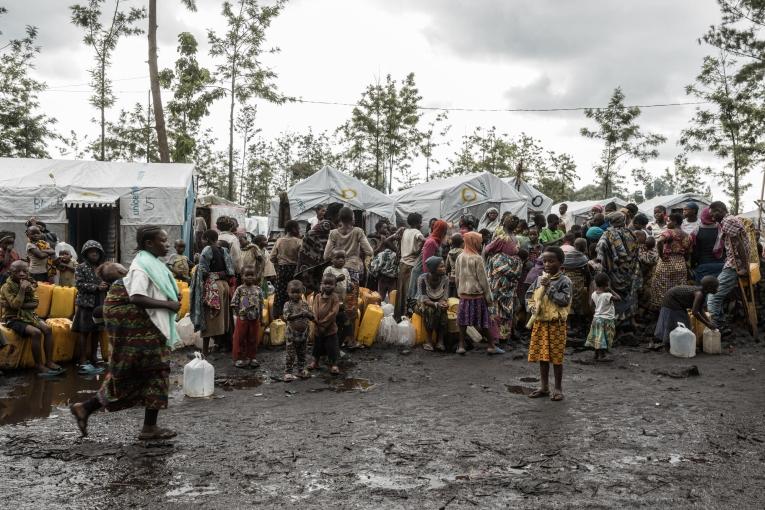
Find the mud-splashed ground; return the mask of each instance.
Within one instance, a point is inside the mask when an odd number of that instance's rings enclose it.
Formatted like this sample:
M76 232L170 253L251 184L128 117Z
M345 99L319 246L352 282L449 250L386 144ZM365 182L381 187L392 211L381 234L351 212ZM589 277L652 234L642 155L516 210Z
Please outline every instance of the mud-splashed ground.
M30 374L8 374L0 383L0 476L4 508L185 507L223 508L300 506L311 508L762 508L765 500L765 353L754 345L742 346L718 356L701 355L688 361L636 348L617 348L612 364L588 364L590 353L568 353L564 376L566 400L560 403L525 397L538 383L537 367L526 362L521 348L495 358L476 351L462 357L414 351L405 357L393 350L375 349L352 353L340 379L320 371L311 380L281 383L282 352L264 351L259 370L237 370L223 356L216 361L216 394L210 399L183 398L180 383L185 354L175 354L170 409L160 414L161 424L179 430L177 439L148 445L134 439L144 412L140 409L92 417L89 438L81 439L65 405L86 398L100 382L71 374L59 381L42 381ZM653 371L695 364L701 375L677 379Z

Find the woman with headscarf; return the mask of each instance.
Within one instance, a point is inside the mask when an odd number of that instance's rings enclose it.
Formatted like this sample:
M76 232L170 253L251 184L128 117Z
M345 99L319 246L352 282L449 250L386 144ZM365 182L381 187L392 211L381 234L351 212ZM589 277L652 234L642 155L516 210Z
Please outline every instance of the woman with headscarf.
M651 307L656 310L660 309L667 292L675 286L688 284L688 271L687 262L690 252L691 244L690 237L681 228L683 219L681 213L671 213L665 230L661 233L657 241L657 250L659 257L655 270L652 283L651 300Z
M431 256L425 262L426 272L418 277L416 286L417 294L417 312L422 316L428 336L428 342L424 344L423 349L430 351L436 350L444 352L444 335L447 329L448 321L447 313L448 307L448 294L449 280L446 274L446 267L442 258L438 256ZM436 332L436 341L433 340L433 332Z
M499 209L492 207L485 212L480 221L478 227L477 231L487 230L493 234L501 225L499 219Z
M704 276L718 276L722 270L725 261L724 256L724 249L720 226L714 219L711 214L709 207L705 207L700 214L700 223L697 227L690 235L692 247L691 262L695 281L699 283Z
M422 253L411 272L408 289L408 300L416 300L418 291L417 286L417 282L421 274L430 272L425 262L432 256L439 256L441 247L448 229L448 224L442 220L438 220L433 223L430 235L426 238L422 248Z
M469 232L463 235L464 243L464 249L457 259L455 270L455 279L460 300L458 309L457 320L460 331L458 354L465 354L465 337L467 333L467 328L471 326L480 332L483 337L488 339L488 346L487 353L492 354L503 354L503 350L495 346L495 340L490 331L490 318L489 306L493 304L491 289L489 284L483 259L480 252L482 247L482 236L476 232Z
M633 311L633 304L636 297L633 291L633 281L638 263L638 246L633 232L627 228L625 215L619 212L609 213L607 218L610 226L606 229L598 242L596 250L598 260L602 267L603 272L607 274L611 281L611 288L623 299L615 303L617 322L631 319Z
M505 220L502 230L497 232L493 240L484 250L484 256L487 262L487 275L494 303L492 317L498 329L499 340L509 342L512 336L513 328L513 318L515 310L515 299L519 280L523 267L522 261L518 255L519 249L519 244L513 233L518 223L518 217L512 216Z

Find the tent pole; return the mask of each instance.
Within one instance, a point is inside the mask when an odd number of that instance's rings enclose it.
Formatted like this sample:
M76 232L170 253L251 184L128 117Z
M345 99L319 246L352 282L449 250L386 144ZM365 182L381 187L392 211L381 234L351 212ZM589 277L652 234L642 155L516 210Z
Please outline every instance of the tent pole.
M763 204L763 200L765 197L765 167L763 170L763 175L761 189L760 199L758 205L758 230L762 228Z

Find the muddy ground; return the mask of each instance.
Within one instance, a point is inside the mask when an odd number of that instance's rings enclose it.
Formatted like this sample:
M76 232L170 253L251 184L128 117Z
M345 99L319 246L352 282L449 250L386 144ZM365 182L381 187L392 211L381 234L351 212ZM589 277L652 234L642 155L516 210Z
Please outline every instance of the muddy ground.
M592 353L569 350L564 367L565 401L533 400L525 396L538 381L537 366L527 363L521 346L498 358L474 351L464 357L427 353L418 349L405 356L394 349L375 348L350 354L343 377L335 378L322 371L310 380L286 384L273 379L281 375L283 353L263 350L261 370L236 370L224 356L216 358L216 391L213 399L185 399L179 385L187 353L176 353L170 409L160 414L160 422L181 432L174 441L148 445L134 439L143 416L142 409L93 416L87 439L81 439L65 405L88 397L99 382L71 374L57 382L39 380L31 374L6 374L0 385L0 476L4 508L183 508L196 505L206 508L283 507L298 505L308 508L669 508L763 508L765 497L765 348L743 341L718 356L702 354L688 361L634 347L616 348L612 364L586 364ZM654 373L659 370L694 364L701 375L677 379Z

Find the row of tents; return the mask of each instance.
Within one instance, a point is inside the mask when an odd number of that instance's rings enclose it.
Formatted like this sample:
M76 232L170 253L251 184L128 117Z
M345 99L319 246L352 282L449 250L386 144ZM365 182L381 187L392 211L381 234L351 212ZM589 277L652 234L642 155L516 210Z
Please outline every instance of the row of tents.
M441 218L453 222L467 212L480 218L489 207L526 217L558 211L558 204L526 182L513 179L501 179L490 173L460 175L424 183L391 195L386 195L349 175L333 168L325 167L272 200L268 217L247 217L243 206L215 197L197 197L193 165L0 158L0 230L16 233L17 249L25 251L25 223L33 216L44 222L49 230L78 250L87 239L97 239L103 244L108 258L129 264L135 251L135 233L141 225L158 224L163 226L171 239L185 239L189 251L193 245L194 220L200 215L210 227L220 215L233 216L252 233L267 234L279 230L286 216L305 222L314 216L317 205L341 202L356 210L359 221L370 233L381 218L402 225L408 213L419 212L424 219ZM680 208L689 200L706 206L710 200L695 193L653 198L638 207L651 216L655 205L664 205L670 209ZM579 223L586 219L593 205L613 201L622 207L626 201L616 197L596 201L568 202L569 214Z

